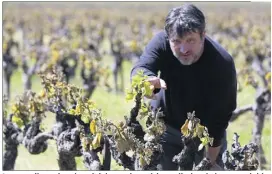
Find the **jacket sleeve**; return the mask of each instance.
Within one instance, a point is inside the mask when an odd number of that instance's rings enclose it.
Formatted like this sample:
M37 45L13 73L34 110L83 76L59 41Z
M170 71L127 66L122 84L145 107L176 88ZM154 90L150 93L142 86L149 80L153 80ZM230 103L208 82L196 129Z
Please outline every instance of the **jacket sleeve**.
M143 70L145 75L150 76L157 76L158 72L161 68L162 50L163 52L164 43L164 39L162 33L158 33L160 34L155 35L147 45L144 50L139 60L133 67L131 71L130 77L130 81L137 72L139 70Z
M212 146L215 147L221 145L221 140L224 135L224 131L227 129L229 121L232 115L232 112L236 109L237 105L237 81L236 72L233 60L229 59L227 63L224 67L222 67L219 74L216 78L215 80L215 84L213 88L213 92L211 93L209 110L208 114L209 120L207 124L208 129L210 136L214 138L214 142Z

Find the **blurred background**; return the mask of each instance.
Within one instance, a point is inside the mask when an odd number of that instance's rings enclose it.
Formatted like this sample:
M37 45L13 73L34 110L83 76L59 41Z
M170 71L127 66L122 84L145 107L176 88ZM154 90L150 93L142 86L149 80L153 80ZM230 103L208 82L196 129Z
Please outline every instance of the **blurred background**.
M163 30L165 18L171 8L182 5L182 2L3 2L3 35L2 39L3 47L3 92L9 99L9 103L13 102L17 96L28 90L39 92L41 88L41 80L37 75L37 71L45 66L56 65L60 67L65 75L66 82L77 85L85 90L85 95L95 101L102 110L105 117L115 121L122 119L124 115L128 115L133 103L125 101L125 90L129 87L130 73L131 67L139 58L147 43L158 31ZM206 17L207 34L218 42L233 56L236 66L239 83L238 92L238 108L256 104L259 89L270 89L271 53L271 2L192 2L202 10ZM58 170L57 157L57 150L54 141L49 141L49 147L45 153L38 155L30 155L23 146L19 145L19 151L14 170ZM257 125L254 112L246 112L230 122L228 129L228 149L230 149L233 133L237 132L240 136L241 146L249 143L252 139L252 131ZM266 112L261 129L261 141L265 159L263 169L271 171L271 121L270 112ZM44 123L45 129L50 129L55 121L53 115L48 114ZM86 170L80 157L77 157L77 170ZM112 170L124 170L113 162ZM264 102L268 106L270 111L270 98Z

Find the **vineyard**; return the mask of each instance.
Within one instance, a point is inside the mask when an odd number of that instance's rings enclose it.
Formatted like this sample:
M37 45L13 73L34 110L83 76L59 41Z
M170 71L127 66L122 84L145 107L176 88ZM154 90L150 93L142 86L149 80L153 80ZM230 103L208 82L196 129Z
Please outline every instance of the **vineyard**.
M3 2L3 68L2 72L3 76L3 170L160 170L159 160L163 152L159 140L165 130L165 125L160 118L164 116L162 112L152 112L149 106L149 100L143 96L151 96L152 88L141 71L131 79L130 74L132 66L139 58L149 40L164 27L165 18L170 9L181 4L176 2L60 2L32 2ZM233 57L236 64L238 84L237 108L232 115L227 131L228 149L223 155L224 170L271 170L271 23L271 5L267 3L234 2L224 3L195 3L205 14L207 21L207 35L219 42ZM189 155L206 147L213 142L213 138L209 136L207 128L202 125L193 111L188 113L186 123L180 128L184 136L181 146L185 148L172 159L178 164L180 170L210 170L210 159L204 158L197 166L193 166ZM193 142L198 142L197 147Z

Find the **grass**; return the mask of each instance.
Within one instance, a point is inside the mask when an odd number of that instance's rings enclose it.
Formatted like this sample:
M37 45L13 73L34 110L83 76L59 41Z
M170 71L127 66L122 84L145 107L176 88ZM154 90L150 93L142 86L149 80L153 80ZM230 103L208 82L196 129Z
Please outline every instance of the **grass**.
M58 159L57 152L55 141L49 140L49 145L47 150L43 154L35 155L31 155L21 144L19 147L19 153L16 162L15 166L15 170L59 170L58 166L57 157ZM130 110L134 104L130 102L126 102L123 94L108 93L102 87L98 87L93 94L92 98L103 111L104 117L112 120L115 122L123 119L123 116L128 115ZM253 117L252 113L248 113L243 115L233 122L230 123L227 131L228 149L230 149L233 133L236 132L240 135L240 142L242 146L250 142L252 135L251 133L254 126ZM271 155L271 124L270 117L267 117L265 122L263 131L262 142L266 158L268 163L265 170L271 170ZM16 96L23 93L23 89L21 76L21 72L17 71L12 77L11 82L11 99L14 100ZM250 87L246 87L242 92L238 94L238 106L241 106L255 102L254 101L255 90ZM129 84L129 78L130 70L132 65L128 62L125 62L124 65L125 84L125 88L127 88ZM48 114L45 120L45 127L48 131L53 124L55 120L53 114ZM41 87L39 77L34 76L32 80L33 83L32 90L38 93ZM87 170L84 166L82 161L82 157L76 157L77 165L77 170ZM76 78L69 83L76 84L81 87L82 82L77 71ZM112 161L111 170L123 170L123 168L117 165L113 159ZM108 56L105 59L106 64L110 65L112 62L112 58ZM111 83L109 84L113 84L113 77L110 78Z

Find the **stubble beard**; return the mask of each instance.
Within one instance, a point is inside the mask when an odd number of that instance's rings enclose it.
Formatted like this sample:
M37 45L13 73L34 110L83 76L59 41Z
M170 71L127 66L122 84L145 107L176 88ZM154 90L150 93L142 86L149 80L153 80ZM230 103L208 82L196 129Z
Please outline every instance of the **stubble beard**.
M187 58L189 59L185 60L180 58L179 57L175 52L174 55L181 64L187 66L192 65L192 64L197 62L200 58L203 53L204 49L204 43L203 41L202 47L199 53L191 55L192 56Z
M188 57L188 59L186 60L179 58L177 57L179 56L175 56L182 65L188 66L194 63L196 58L194 54L193 56L192 54L193 58Z

